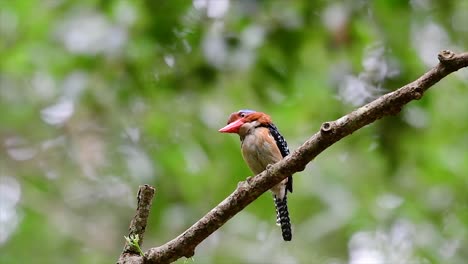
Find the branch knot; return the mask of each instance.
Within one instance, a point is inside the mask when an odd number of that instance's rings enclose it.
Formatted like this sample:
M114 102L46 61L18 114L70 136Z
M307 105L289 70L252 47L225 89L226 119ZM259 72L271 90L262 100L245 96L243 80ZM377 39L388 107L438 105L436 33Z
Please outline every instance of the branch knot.
M421 87L417 87L414 89L414 93L413 93L415 100L419 100L423 95L424 91Z
M322 133L328 133L332 132L333 128L332 122L324 122L321 127L321 129L320 129Z
M439 52L438 57L439 61L442 63L449 61L455 57L455 53L449 50L441 50L443 51Z

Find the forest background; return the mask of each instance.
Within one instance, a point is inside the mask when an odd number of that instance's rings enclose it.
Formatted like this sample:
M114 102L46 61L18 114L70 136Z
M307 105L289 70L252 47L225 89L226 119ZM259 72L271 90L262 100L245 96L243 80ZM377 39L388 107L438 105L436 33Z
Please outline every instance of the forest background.
M238 182L251 175L240 154L238 136L217 133L231 112L247 108L269 113L293 150L318 130L323 122L335 119L366 103L415 79L437 63L437 53L445 48L457 52L468 51L468 2L435 0L266 1L224 0L126 1L0 0L0 263L110 263L117 259L122 249L129 222L134 213L138 186L145 183L155 186L157 190L143 249L162 244L180 234L236 188ZM416 102L410 103L398 116L382 119L335 144L294 177L294 193L289 196L289 206L293 227L293 242L285 243L276 224L271 194L264 194L201 244L192 258L177 263L464 263L468 257L468 71L462 70L447 77Z

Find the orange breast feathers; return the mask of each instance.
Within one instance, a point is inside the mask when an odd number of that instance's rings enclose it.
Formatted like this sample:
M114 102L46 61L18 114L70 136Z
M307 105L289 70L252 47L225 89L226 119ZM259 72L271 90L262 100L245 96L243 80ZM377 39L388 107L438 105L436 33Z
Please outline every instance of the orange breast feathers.
M242 146L242 154L244 159L253 173L257 174L261 172L266 169L269 164L273 164L277 162L282 159L281 153L277 146L276 142L270 133L268 128L264 127L258 127L251 133L246 136L243 141Z

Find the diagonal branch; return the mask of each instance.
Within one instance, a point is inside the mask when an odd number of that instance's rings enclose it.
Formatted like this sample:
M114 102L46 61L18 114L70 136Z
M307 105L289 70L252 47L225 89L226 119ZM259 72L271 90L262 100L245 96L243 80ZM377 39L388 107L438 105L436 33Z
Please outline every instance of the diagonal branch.
M199 244L236 214L265 192L288 176L303 170L307 164L323 151L336 142L365 126L383 117L398 114L404 105L413 100L418 100L423 96L424 92L447 75L460 69L468 66L468 53L456 54L446 49L438 54L439 64L414 81L393 92L386 94L346 115L334 121L323 123L320 130L290 155L279 162L267 168L267 170L245 181L240 182L236 190L182 234L161 246L149 249L145 254L145 263L170 263L182 257L188 258L194 255L195 248ZM143 263L143 258L139 257L140 262L134 263Z

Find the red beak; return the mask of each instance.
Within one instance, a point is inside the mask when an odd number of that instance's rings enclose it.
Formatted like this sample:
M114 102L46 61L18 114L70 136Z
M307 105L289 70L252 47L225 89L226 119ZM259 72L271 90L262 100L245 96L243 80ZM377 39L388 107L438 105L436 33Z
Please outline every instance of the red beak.
M219 132L228 133L238 133L239 130L241 126L245 123L243 120L244 119L239 119L235 121L218 130Z

